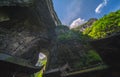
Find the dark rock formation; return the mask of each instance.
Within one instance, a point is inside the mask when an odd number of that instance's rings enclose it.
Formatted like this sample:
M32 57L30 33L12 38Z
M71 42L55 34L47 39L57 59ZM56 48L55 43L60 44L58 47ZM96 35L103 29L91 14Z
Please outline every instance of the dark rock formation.
M0 53L0 69L1 67L0 71L3 71L1 72L0 72L0 76L1 76L7 77L16 76L16 74L28 74L29 75L42 69L43 67L44 66L37 67L39 66L34 66L26 60L21 58L16 57L6 54Z
M53 54L50 52L52 44L53 36L55 36L55 34L54 29L56 25L61 24L61 23L58 18L55 12L53 7L52 0L3 0L1 1L0 2L0 52L6 53L11 55L14 56L16 56L25 59L34 65L35 65L36 61L37 63L39 52L42 52L42 49L45 49L47 52ZM47 56L49 57L48 54Z
M67 76L64 77L120 77L120 64L119 60L120 56L120 51L119 53L120 47L119 48L120 44L120 33L118 32L119 33L115 33L108 37L104 38L98 40L90 41L90 43L97 52L99 53L103 60L107 65L106 67L106 64L104 68L102 65L102 69L100 68L96 68L95 66L96 70L93 68L92 67L89 71L89 68L84 70L74 72L66 74ZM95 70L90 70L93 69Z
M119 60L120 56L120 51L119 53L120 47L119 48L120 44L120 33L117 33L113 35L106 38L101 39L97 40L91 42L91 44L93 47L93 48L97 50L97 51L100 55L105 63L107 64L112 68L116 69L120 69L120 64Z

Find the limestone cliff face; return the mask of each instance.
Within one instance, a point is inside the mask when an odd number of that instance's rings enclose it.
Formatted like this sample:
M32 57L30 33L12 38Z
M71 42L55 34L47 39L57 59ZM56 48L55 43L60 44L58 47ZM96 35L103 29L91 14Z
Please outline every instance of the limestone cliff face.
M3 0L1 1L0 2L0 52L6 53L11 55L20 57L26 59L33 64L35 64L38 58L39 52L43 52L40 50L44 49L50 53L49 51L50 49L49 45L50 45L53 38L51 37L55 36L54 31L55 26L61 23L58 18L55 12L53 7L52 0Z

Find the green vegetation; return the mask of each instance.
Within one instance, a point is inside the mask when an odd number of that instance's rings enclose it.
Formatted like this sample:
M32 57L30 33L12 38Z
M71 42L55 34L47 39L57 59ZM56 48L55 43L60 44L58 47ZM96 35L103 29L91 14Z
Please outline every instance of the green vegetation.
M97 54L95 50L90 50L86 53L87 61L86 60L87 63L85 64L92 65L99 63L101 60L102 62L102 60L98 54L98 52Z
M62 25L60 26L58 26L56 30L57 36L57 42L59 42L60 49L59 47L58 50L59 54L60 56L61 54L60 59L64 60L64 59L67 61L61 61L60 65L61 64L65 64L63 63L68 62L71 67L72 68L76 69L80 68L78 69L82 68L98 64L102 62L102 61L99 55L89 46L88 42L90 39L87 35L83 35L83 33L78 30L73 29L71 30L66 26ZM61 57L62 55L62 59ZM72 60L72 64L71 62ZM63 43L65 44L62 44Z
M74 33L72 31L68 31L70 32L67 32L58 36L58 38L57 36L58 40L69 40L74 39Z
M57 26L56 30L57 36L57 40L62 40L60 41L69 40L76 39L77 35L76 37L76 33L75 35L74 32L70 30L69 29L67 26L63 25L58 25L60 26Z
M44 68L43 69L36 73L32 76L30 77L42 77L43 73L43 71L46 65L47 61L47 59L45 58L43 59L39 59L38 63L40 64L38 65L44 65Z
M110 14L106 15L105 16L101 18L97 21L89 28L88 28L82 33L86 34L94 39L104 38L105 37L112 34L113 33L119 32L120 30L120 10L119 10L115 12L111 12Z
M58 26L56 30L57 36L57 40L61 41L70 40L78 40L82 42L86 41L86 39L87 41L89 37L84 35L83 34L83 33L79 31L74 29L70 30L67 26L63 25L59 25L61 26Z
M79 69L85 69L87 67L91 67L89 68L96 66L94 67L101 65L103 63L101 58L98 53L94 50L90 49L92 50L85 51L87 52L81 55L83 55L80 60L80 61L78 62L74 65L72 66Z
M90 39L91 38L87 35L84 35L83 32L77 30L77 31L73 29L71 31L75 33L73 34L75 34L79 37L75 39L81 40L82 43L87 43Z

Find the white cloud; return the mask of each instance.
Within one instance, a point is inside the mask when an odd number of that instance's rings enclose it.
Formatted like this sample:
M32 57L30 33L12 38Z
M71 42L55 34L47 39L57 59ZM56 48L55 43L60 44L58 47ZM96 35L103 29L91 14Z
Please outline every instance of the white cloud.
M74 28L85 23L86 21L83 19L79 18L75 20L74 20L70 26L70 29Z
M107 4L108 0L104 0L103 2L99 4L95 10L96 13L100 13L103 7L105 7Z

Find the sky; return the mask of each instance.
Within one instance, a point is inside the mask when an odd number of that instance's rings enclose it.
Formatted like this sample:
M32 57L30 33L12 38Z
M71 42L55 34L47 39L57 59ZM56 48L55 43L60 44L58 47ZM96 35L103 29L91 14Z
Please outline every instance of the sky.
M120 9L120 0L53 0L54 8L58 16L62 23L63 24L68 26L73 27L76 25L85 23L86 22L91 18L100 18L105 15L111 12L113 12Z
M39 54L39 59L44 59L46 56L42 53Z

